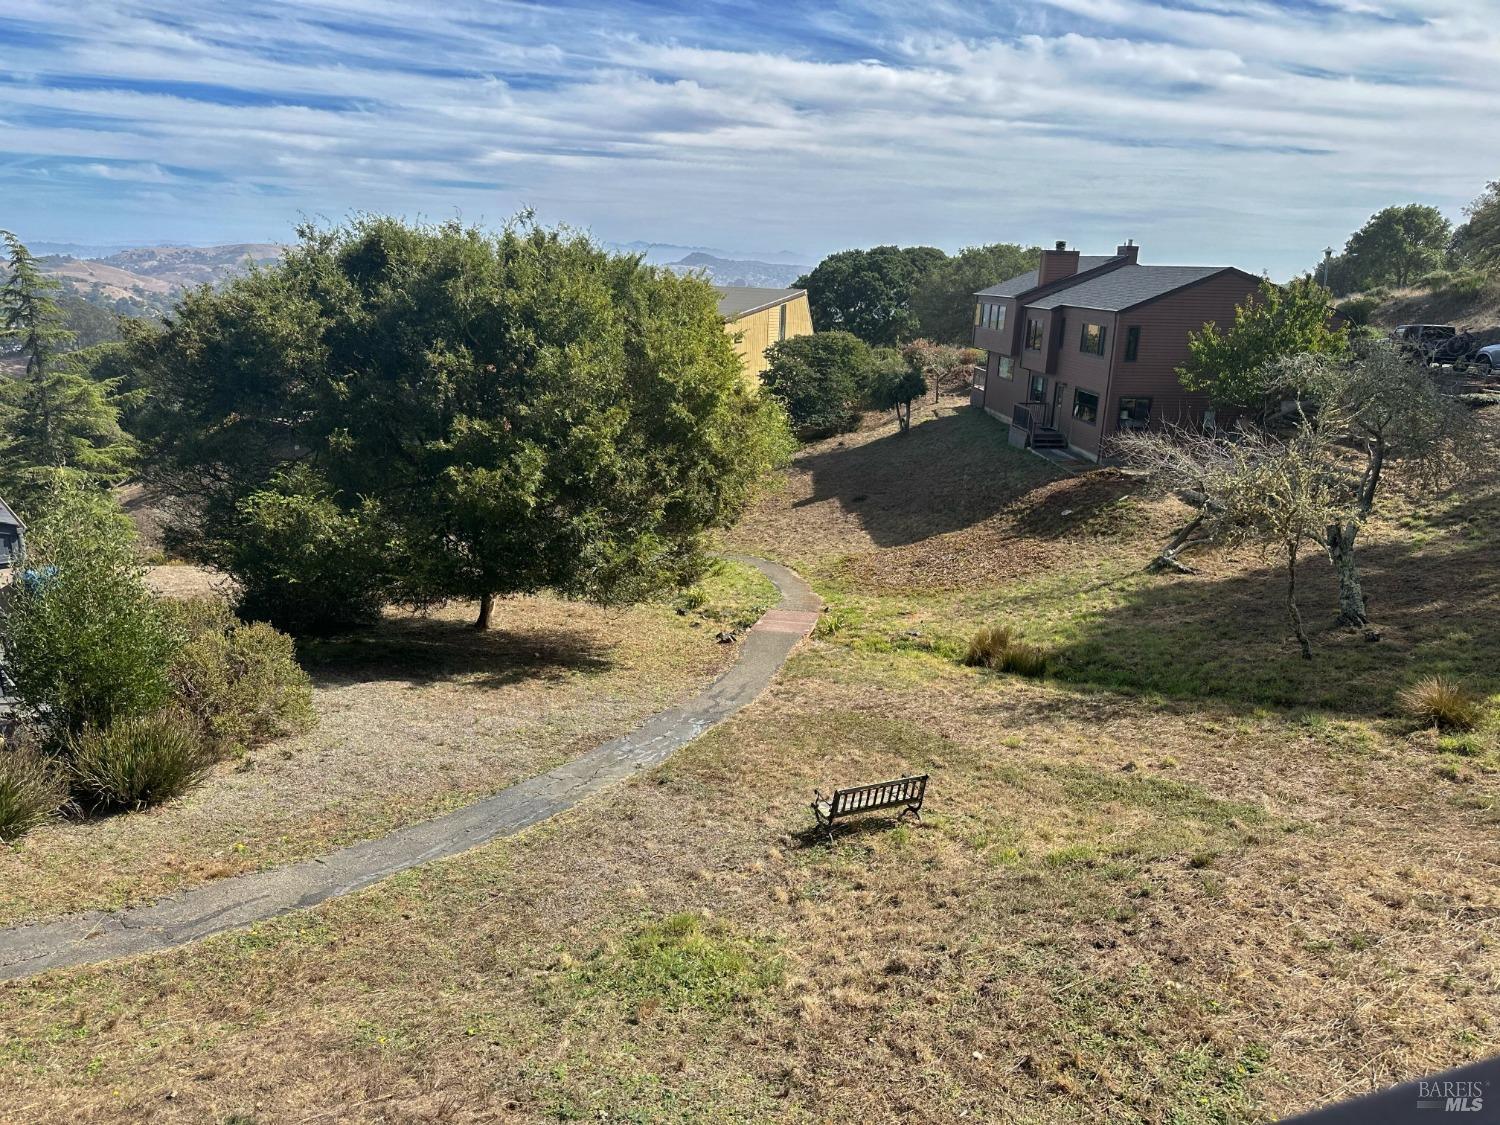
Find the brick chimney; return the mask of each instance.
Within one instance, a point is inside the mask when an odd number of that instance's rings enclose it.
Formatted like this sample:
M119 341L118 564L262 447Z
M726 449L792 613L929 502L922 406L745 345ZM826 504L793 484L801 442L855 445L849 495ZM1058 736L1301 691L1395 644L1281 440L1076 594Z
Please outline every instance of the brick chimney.
M1057 241L1055 249L1043 251L1038 278L1038 285L1043 285L1072 276L1078 272L1080 254L1079 250L1068 250L1065 241Z
M1116 247L1116 256L1127 258L1130 263L1134 264L1138 262L1139 247L1134 244L1133 240L1127 240L1127 243Z

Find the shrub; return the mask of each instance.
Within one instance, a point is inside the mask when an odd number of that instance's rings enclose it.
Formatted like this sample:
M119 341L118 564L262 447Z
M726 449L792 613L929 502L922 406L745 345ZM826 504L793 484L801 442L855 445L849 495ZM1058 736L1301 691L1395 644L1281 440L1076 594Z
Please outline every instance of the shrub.
M73 791L81 805L98 812L135 810L157 805L184 795L203 779L212 761L202 745L191 720L168 713L118 719L104 728L90 728L71 740L68 749Z
M0 748L0 842L10 842L55 815L67 799L67 787L52 763L29 748Z
M864 341L845 331L830 331L790 338L771 346L766 352L768 365L760 380L767 391L782 402L794 431L805 441L854 428L858 421L857 406L862 395L864 379L871 363L871 351Z
M314 720L309 677L297 663L292 638L265 623L243 623L236 618L225 603L213 597L167 603L166 608L185 638L168 671L176 705L193 721L207 749L215 755L246 748L310 727Z
M1343 316L1352 324L1358 327L1368 326L1372 315L1384 302L1378 297L1367 293L1347 298L1337 304L1336 311Z
M1020 641L1007 625L982 627L972 638L964 657L965 664L1034 678L1044 676L1048 670L1050 658L1046 652L1038 646Z
M1475 269L1454 274L1443 288L1443 292L1452 297L1464 300L1476 299L1485 293L1491 283L1491 278L1485 273Z
M144 583L143 568L136 559L134 531L113 500L79 489L63 490L33 523L22 566L33 576L12 584L5 592L0 630L4 662L15 686L15 694L53 745L87 726L105 726L115 719L154 711L166 703L169 688L165 672L177 640Z
M1423 723L1449 730L1469 730L1477 725L1483 714L1482 699L1457 682L1438 675L1424 678L1403 691L1398 700L1404 712Z
M395 594L391 563L393 548L384 531L378 509L368 502L350 512L339 505L332 490L311 472L299 470L277 477L270 488L252 494L241 506L241 523L213 561L237 580L241 591L237 609L245 619L268 621L293 633L326 633L373 622Z

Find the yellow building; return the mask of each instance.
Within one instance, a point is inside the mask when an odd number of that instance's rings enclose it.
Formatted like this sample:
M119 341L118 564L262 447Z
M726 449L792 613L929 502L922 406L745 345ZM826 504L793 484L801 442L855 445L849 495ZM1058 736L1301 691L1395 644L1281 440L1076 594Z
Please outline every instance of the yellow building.
M747 374L758 377L767 365L765 350L779 341L813 332L806 290L732 286L718 286L719 300L718 307Z

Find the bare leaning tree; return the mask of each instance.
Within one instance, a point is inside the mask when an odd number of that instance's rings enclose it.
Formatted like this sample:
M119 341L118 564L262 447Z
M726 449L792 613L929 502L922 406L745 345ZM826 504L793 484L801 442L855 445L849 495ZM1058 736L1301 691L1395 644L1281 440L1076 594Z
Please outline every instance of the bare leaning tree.
M1181 496L1196 507L1196 513L1152 564L1152 569L1191 570L1177 558L1183 549L1201 543L1252 544L1279 558L1286 573L1285 609L1304 657L1311 660L1312 650L1298 603L1297 568L1307 546L1321 544L1321 532L1338 513L1338 498L1326 471L1328 437L1310 424L1285 439L1258 428L1226 433L1208 433L1182 428L1128 434L1119 440L1119 448L1128 461L1145 470L1157 488Z
M1349 357L1302 355L1267 364L1262 374L1266 387L1284 389L1298 404L1291 414L1272 426L1208 433L1181 428L1128 434L1118 439L1117 448L1126 461L1143 469L1158 488L1186 500L1195 511L1147 568L1192 572L1180 556L1195 546L1215 542L1253 542L1286 558L1288 583L1287 611L1305 656L1311 651L1296 603L1296 563L1309 544L1326 552L1337 574L1341 624L1358 627L1369 622L1356 554L1359 535L1374 511L1390 471L1396 467L1409 488L1426 493L1443 487L1481 456L1470 413L1440 390L1427 372L1384 341L1359 344Z

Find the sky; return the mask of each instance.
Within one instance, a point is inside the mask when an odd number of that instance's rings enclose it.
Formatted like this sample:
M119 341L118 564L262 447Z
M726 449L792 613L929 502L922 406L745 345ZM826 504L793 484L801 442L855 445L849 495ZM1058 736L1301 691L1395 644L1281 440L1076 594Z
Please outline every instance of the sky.
M641 240L713 247L743 255L789 252L808 263L839 248L892 243L959 247L998 241L1069 244L1097 253L1133 237L1145 262L1227 264L1282 277L1307 267L1382 206L1420 200L1456 218L1500 167L1500 0L1028 0L1021 2L618 0L439 0L4 0L0 17L0 221L31 241L132 244L289 241L299 221L336 221L360 211L497 225L523 207L615 242Z

